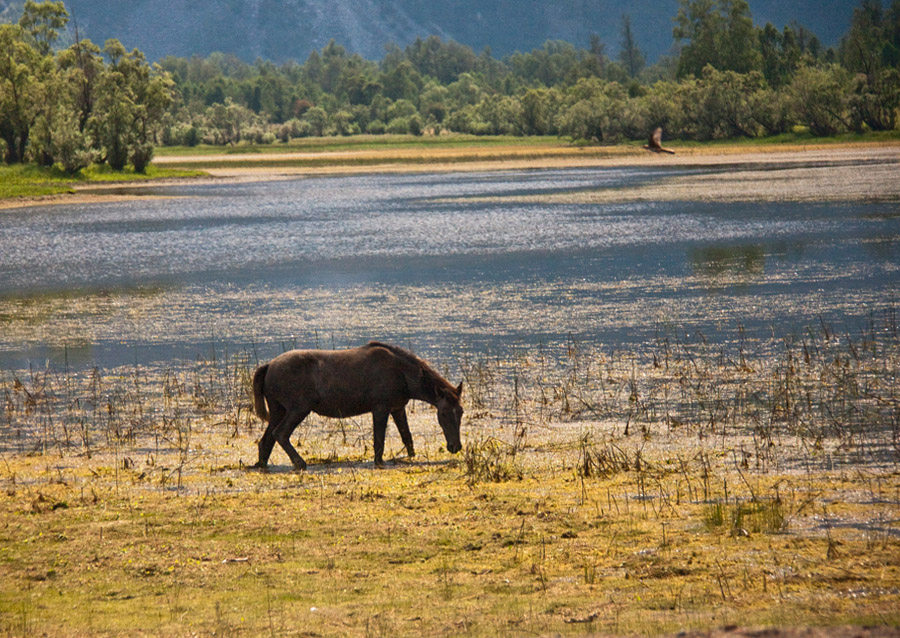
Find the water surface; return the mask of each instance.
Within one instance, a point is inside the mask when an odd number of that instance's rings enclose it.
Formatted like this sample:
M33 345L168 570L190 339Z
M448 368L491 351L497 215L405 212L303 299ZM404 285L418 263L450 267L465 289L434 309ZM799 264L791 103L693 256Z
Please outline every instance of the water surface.
M727 342L743 329L745 337L792 334L824 321L850 331L860 327L872 313L890 312L896 305L900 264L900 212L894 204L857 202L801 203L753 203L645 202L585 205L541 202L539 197L504 202L503 196L555 194L589 189L631 187L711 169L619 168L311 178L255 184L185 185L154 192L171 198L35 208L0 215L0 369L63 364L76 367L162 364L244 350L264 359L288 347L342 347L374 338L393 341L445 362L467 354L505 354L521 347L560 347L573 341L617 349L639 349L665 330Z

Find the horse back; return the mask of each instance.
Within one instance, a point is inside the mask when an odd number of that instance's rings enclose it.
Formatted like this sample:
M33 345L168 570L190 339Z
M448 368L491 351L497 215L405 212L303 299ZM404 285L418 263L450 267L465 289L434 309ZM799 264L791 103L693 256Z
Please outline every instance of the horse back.
M265 378L265 394L268 399L277 401L287 409L297 406L301 410L310 410L325 416L348 417L370 412L377 408L395 409L406 404L410 398L403 362L387 349L364 347L338 351L312 350L296 350L287 352L270 361Z

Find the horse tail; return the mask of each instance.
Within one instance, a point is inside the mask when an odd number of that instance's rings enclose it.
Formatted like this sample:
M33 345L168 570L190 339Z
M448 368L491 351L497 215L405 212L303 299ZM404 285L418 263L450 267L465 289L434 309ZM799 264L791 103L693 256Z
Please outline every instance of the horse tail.
M257 369L254 375L253 380L254 407L256 415L263 421L267 421L269 416L266 406L264 394L264 383L266 374L268 370L269 364L265 364Z

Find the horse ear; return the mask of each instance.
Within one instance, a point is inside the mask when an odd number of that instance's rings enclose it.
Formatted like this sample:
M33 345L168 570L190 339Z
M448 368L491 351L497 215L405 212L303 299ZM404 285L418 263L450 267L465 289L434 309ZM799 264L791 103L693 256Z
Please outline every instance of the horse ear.
M463 382L461 381L458 386L457 385L456 391L459 396L461 396L463 388Z

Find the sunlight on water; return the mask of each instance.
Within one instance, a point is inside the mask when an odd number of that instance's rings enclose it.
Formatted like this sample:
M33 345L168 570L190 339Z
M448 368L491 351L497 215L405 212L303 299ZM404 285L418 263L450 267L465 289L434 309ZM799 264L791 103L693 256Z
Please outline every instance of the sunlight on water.
M74 366L161 362L205 356L215 348L250 349L265 358L287 347L341 347L374 338L387 339L442 358L532 344L553 345L576 339L615 348L632 348L671 328L728 340L740 326L762 333L795 331L822 318L849 324L895 304L900 260L900 218L889 204L651 202L597 205L501 202L471 197L561 193L644 184L687 171L574 169L473 174L339 177L244 185L182 186L168 191L175 199L32 209L0 216L0 367L18 368L64 357Z

